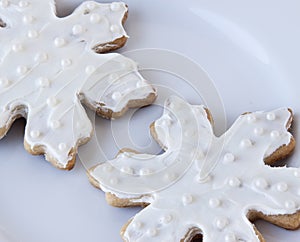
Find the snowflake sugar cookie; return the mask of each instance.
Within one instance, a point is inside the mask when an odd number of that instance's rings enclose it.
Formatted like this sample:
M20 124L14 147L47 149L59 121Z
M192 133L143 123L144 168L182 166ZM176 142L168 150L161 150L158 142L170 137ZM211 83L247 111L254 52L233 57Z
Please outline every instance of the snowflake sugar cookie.
M82 3L71 15L63 18L58 18L55 13L55 0L0 0L0 41L1 45L0 54L0 138L5 135L16 118L23 117L27 118L24 143L27 150L33 154L45 154L46 158L56 166L63 169L71 169L74 164L78 146L88 141L92 132L92 126L81 103L83 103L105 117L110 118L121 116L129 107L137 107L149 104L154 100L156 95L155 91L138 73L136 63L118 54L103 54L105 52L119 48L125 44L127 37L122 25L127 15L127 6L123 3L100 4L92 1Z
M93 184L107 192L107 198L110 203L117 206L148 205L123 227L122 234L125 241L189 241L197 234L201 234L205 242L244 241L264 241L261 235L250 221L260 218L288 229L296 229L300 223L300 197L299 193L300 175L300 170L296 168L278 167L272 167L268 165L287 156L294 148L295 142L292 136L288 131L292 121L292 112L286 108L278 109L271 112L257 112L241 115L227 132L218 138L214 135L211 123L212 119L207 109L202 106L191 105L177 97L172 97L166 101L164 114L151 127L154 138L165 148L165 153L158 155L139 154L132 151L123 151L112 161L103 163L93 168L89 172L90 179Z

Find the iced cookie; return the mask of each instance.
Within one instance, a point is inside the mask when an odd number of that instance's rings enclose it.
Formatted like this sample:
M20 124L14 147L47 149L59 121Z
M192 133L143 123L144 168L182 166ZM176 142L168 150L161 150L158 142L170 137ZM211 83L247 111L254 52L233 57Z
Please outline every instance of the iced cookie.
M74 164L78 146L88 141L92 133L92 126L83 107L82 103L94 110L100 115L106 118L113 118L121 116L128 108L144 106L153 102L156 96L155 90L147 83L139 73L135 62L119 54L106 52L122 47L126 43L127 35L122 24L126 19L128 11L127 6L121 2L116 2L109 4L101 4L91 1L82 3L71 15L63 18L56 17L55 0L0 0L0 41L1 45L0 54L0 138L4 137L13 123L17 118L24 117L27 121L24 140L26 150L33 154L45 154L46 159L59 168L66 169L71 169Z
M283 108L268 112L259 112L247 113L240 116L226 133L219 137L214 136L212 125L212 118L208 110L204 106L192 105L175 96L166 101L163 116L151 125L151 130L154 137L166 151L160 155L141 154L128 150L119 153L115 159L100 164L89 171L89 176L92 184L106 192L108 202L113 205L122 207L138 205L147 206L130 220L123 228L121 232L124 241L191 241L196 235L202 237L204 242L264 241L263 237L255 227L252 222L258 219L263 219L286 229L296 229L300 223L300 198L299 194L300 170L296 168L278 167L271 167L275 162L284 158L290 154L294 148L295 144L294 138L288 131L292 122L292 113L290 109Z

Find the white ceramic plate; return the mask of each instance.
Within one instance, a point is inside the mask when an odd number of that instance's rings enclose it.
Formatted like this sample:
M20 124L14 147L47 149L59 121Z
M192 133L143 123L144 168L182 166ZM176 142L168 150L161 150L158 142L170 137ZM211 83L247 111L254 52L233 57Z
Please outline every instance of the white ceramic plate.
M126 28L131 38L121 51L140 62L143 75L158 87L160 97L156 105L142 109L136 112L132 111L120 119L112 123L88 113L96 125L96 135L92 142L80 148L78 162L71 172L57 170L45 161L43 157L35 157L26 153L23 147L23 139L24 121L17 121L7 136L0 141L0 241L45 242L120 241L119 232L122 225L140 209L135 208L131 209L120 209L111 207L106 204L103 193L90 185L85 174L85 168L103 160L114 157L118 149L124 146L134 148L144 152L156 153L161 151L156 143L149 137L148 125L161 114L160 105L169 92L184 96L191 103L206 103L213 111L218 135L230 125L239 114L247 111L266 110L289 105L295 112L295 121L293 132L297 139L300 129L300 102L298 98L300 73L299 74L300 38L299 26L300 16L298 12L300 4L297 0L285 1L240 1L236 0L220 1L201 1L197 0L179 1L163 1L155 0L149 1L127 0L130 10ZM290 242L299 241L300 231L287 231L259 221L257 225L267 241L278 242L283 241ZM216 87L204 85L206 81L205 76L199 79L201 90L194 90L188 83L194 83L195 73L187 67L196 63L201 66L210 76ZM61 17L69 13L82 1L78 0L57 0L58 13ZM288 161L289 166L300 166L300 148L298 144L297 150ZM179 61L161 58L165 53L169 58L175 51ZM95 139L102 149L95 147ZM202 68L197 68L203 75Z

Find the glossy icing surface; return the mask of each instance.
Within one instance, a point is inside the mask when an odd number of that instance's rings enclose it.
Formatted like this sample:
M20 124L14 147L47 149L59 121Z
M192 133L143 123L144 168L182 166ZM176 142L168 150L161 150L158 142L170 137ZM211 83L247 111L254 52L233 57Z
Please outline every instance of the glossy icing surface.
M272 167L264 164L264 159L270 156L279 148L290 143L293 136L287 131L291 120L291 112L286 108L277 109L271 112L257 112L241 115L227 132L219 137L215 136L204 106L191 105L177 97L171 97L166 101L164 115L154 123L155 136L166 150L162 155L137 154L130 152L121 153L115 159L101 164L91 170L90 175L98 182L103 190L114 194L120 198L128 199L132 202L145 202L150 204L133 218L125 230L124 237L125 241L181 241L190 229L197 228L204 234L204 241L260 241L247 217L248 212L252 210L260 211L267 215L292 214L299 210L300 204L299 190L300 172L298 168Z

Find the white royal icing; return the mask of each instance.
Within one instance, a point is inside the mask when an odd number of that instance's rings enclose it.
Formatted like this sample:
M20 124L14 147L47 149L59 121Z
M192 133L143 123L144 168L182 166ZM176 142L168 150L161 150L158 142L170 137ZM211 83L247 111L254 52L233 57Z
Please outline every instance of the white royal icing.
M4 27L0 27L0 128L8 129L16 117L22 116L28 118L25 133L25 139L32 149L42 146L51 160L55 160L61 168L65 168L71 158L69 154L72 148L76 150L79 143L90 137L92 130L92 126L81 104L82 101L94 109L100 109L104 112L112 111L119 112L123 110L130 100L137 100L144 99L155 92L151 86L147 84L138 72L136 63L120 54L95 54L93 48L101 50L100 44L110 43L119 38L128 36L122 26L122 20L128 8L121 1L110 4L101 4L91 1L82 3L71 15L63 18L58 18L55 13L55 0L30 0L26 1L12 0L0 0L0 19L5 23ZM109 78L112 73L118 74L114 81ZM139 86L142 81L143 85Z
M294 214L300 207L300 197L298 192L300 172L298 168L272 167L264 164L264 158L268 157L280 147L290 143L292 136L287 130L290 124L291 114L287 108L277 109L270 113L256 112L249 114L241 115L227 132L219 137L215 136L205 108L201 106L191 105L177 97L171 97L166 101L164 113L161 118L156 121L154 125L156 135L161 145L166 149L165 153L159 155L137 154L129 152L123 153L113 160L102 163L91 170L90 174L99 184L104 191L112 193L121 198L126 198L134 202L146 202L150 204L134 217L125 230L123 238L127 241L181 241L190 229L199 228L206 242L227 241L260 241L246 215L250 210L260 211L267 215ZM130 173L123 172L120 167L126 165L132 168ZM171 181L165 179L165 174L175 174L175 180ZM274 139L271 134L276 131L280 137ZM109 182L113 178L119 182L113 184ZM141 173L145 169L149 170L148 174ZM171 219L160 219L164 216ZM140 223L144 226L135 226Z

